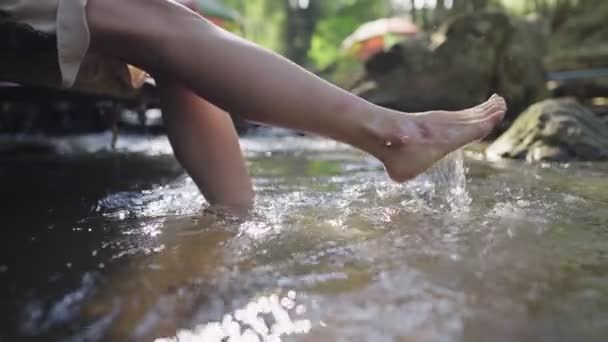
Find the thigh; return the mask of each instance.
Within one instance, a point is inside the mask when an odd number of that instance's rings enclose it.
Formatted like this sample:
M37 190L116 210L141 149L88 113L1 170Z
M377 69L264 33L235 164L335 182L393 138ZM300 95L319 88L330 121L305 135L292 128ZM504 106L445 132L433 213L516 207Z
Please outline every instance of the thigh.
M201 20L199 15L176 2L168 0L89 0L87 6L87 17L91 38L91 49L101 54L114 56L148 71L154 73L164 68L160 63L160 56L166 53L175 53L165 49L169 42L179 39L184 34L176 27L175 23L191 20ZM137 21L132 20L137 17Z

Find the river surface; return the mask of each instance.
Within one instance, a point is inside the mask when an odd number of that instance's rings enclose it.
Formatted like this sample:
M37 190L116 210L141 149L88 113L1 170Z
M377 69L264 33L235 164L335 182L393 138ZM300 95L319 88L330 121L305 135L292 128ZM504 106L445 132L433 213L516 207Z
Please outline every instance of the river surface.
M58 154L38 153L3 155L0 161L1 216L0 263L0 341L519 341L606 341L608 326L608 165L600 164L530 165L518 162L489 163L468 155L463 164L456 154L434 170L403 186L390 183L376 161L346 146L314 138L269 135L242 139L257 192L256 210L246 218L223 217L204 212L205 201L175 161L165 138L121 137L117 152L103 151L110 140L108 134L54 140Z

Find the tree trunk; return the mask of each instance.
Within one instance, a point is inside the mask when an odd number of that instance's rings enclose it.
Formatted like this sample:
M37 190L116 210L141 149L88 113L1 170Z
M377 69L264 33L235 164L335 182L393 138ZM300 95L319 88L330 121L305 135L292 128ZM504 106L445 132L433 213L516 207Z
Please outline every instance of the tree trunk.
M305 66L308 62L308 52L311 46L311 40L316 28L320 15L320 7L319 0L309 0L307 8L301 8L298 0L284 0L286 15L284 39L286 48L285 53L288 58L297 64Z
M475 11L482 10L486 8L488 4L488 0L473 0L471 1L472 9Z
M415 1L414 0L410 0L411 16L412 20L414 23L418 23L418 13L417 9L415 5Z
M453 3L453 11L457 13L464 13L468 12L469 6L468 8L469 2L468 4L469 0L454 0Z

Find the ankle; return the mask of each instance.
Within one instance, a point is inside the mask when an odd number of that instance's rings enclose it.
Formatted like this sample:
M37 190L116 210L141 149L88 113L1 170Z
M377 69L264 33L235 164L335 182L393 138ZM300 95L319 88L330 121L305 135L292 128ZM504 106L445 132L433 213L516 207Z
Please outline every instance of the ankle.
M364 145L362 149L371 154L382 161L388 150L388 145L396 147L403 143L400 126L403 118L399 118L399 114L390 110L374 105L367 110L365 117L361 122L360 130L362 133Z

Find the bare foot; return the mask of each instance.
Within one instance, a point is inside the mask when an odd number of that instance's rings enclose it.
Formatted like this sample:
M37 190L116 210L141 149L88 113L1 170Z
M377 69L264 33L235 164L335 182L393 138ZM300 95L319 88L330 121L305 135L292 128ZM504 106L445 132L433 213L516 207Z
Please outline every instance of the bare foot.
M445 111L436 111L413 114L394 113L390 119L383 123L384 128L378 129L383 132L378 135L382 137L382 146L373 149L372 154L384 163L387 172L392 179L398 182L404 182L415 177L429 168L446 155L474 141L485 138L503 118L507 108L505 100L497 95L493 95L488 101L475 107L460 111L453 112Z

